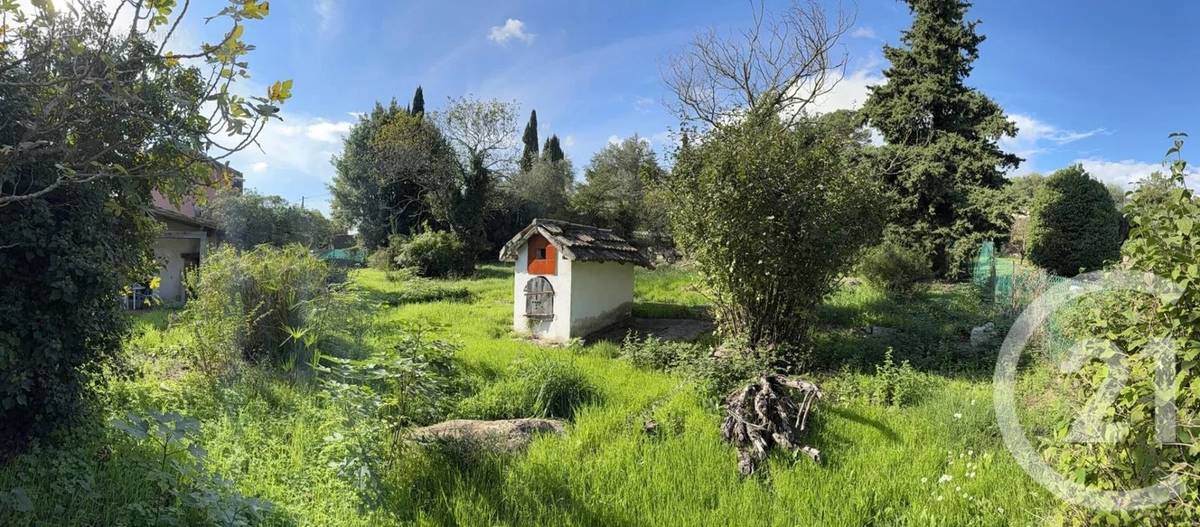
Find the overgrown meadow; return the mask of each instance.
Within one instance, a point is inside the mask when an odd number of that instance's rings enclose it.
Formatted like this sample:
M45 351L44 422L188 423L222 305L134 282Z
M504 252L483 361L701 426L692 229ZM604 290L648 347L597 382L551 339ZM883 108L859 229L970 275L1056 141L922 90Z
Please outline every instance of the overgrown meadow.
M327 381L338 373L250 362L215 379L192 367L180 353L192 339L176 312L137 313L126 367L111 370L103 399L85 421L0 467L0 522L7 525L197 523L225 517L276 525L634 525L759 524L1005 525L1041 523L1052 509L1048 496L1017 467L1001 443L991 409L990 351L972 350L963 342L966 331L990 314L970 285L941 286L909 300L895 300L855 281L846 281L822 309L818 346L843 356L838 367L815 368L827 396L818 407L810 439L825 456L821 464L777 452L761 472L745 479L738 475L733 449L718 438L719 406L700 368L643 369L631 345L605 342L547 349L511 335L512 267L488 264L470 279L429 281L372 270L353 270L350 281L377 306L359 356L413 360L401 344L418 335L424 346L445 346L453 371L437 397L398 393L383 396L395 409L354 417ZM497 454L453 444L419 446L394 433L378 434L362 419L383 416L412 426L448 417L510 417L564 414L570 421L564 436L539 436L523 454ZM691 290L693 274L686 269L669 267L637 274L635 310L647 316L699 312L705 299ZM563 408L510 402L554 383ZM867 338L861 329L871 325L912 328L903 334ZM163 443L154 439L159 425L170 428ZM643 430L647 418L660 424L653 434Z

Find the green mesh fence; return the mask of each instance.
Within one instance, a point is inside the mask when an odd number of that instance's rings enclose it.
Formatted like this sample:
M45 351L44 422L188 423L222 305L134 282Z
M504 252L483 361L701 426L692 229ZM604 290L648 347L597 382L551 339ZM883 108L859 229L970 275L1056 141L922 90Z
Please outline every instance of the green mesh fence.
M981 293L985 300L989 300L994 299L994 292L996 281L996 268L995 245L993 241L989 240L982 243L979 249L978 254L975 260L972 273L972 281Z
M365 265L367 255L365 250L357 247L350 247L352 248L335 249L325 252L319 256L320 259L336 265L357 266L361 267Z

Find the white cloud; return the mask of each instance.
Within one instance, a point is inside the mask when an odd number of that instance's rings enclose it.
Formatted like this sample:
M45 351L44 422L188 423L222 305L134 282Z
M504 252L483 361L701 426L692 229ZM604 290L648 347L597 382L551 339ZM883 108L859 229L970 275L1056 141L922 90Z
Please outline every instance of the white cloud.
M532 43L536 35L525 30L525 25L521 20L509 18L503 26L495 26L491 27L488 39L500 44L506 44L511 40L516 40L521 41L528 45Z
M575 138L571 135L567 135L562 138L562 144L564 148L571 148L575 146L576 142Z
M855 71L844 77L828 92L809 105L808 111L812 113L826 113L846 109L859 109L868 97L868 86L886 83L886 78L870 69L864 68Z
M349 132L354 123L344 121L334 122L321 120L321 121L307 125L305 129L305 135L310 139L326 143L335 143L340 142L343 136Z
M873 28L866 26L860 26L855 28L850 32L849 36L853 38L859 38L876 40L878 37Z
M319 22L319 27L322 32L331 32L335 30L337 26L337 0L315 0L313 7Z
M1014 137L1004 137L998 142L1002 149L1015 154L1026 160L1020 168L1021 172L1037 171L1036 159L1038 155L1062 146L1095 136L1109 133L1105 129L1099 128L1087 131L1079 131L1067 130L1039 120L1027 114L1015 113L1009 113L1007 117L1015 123L1018 129L1018 134Z
M342 137L352 128L352 123L344 121L332 121L323 118L284 113L282 122L270 122L258 137L259 147L252 146L232 156L231 163L234 168L248 167L252 173L263 174L247 183L268 193L289 194L290 187L300 182L291 180L278 182L275 178L283 177L293 178L299 176L310 183L331 181L334 173L330 157L340 151ZM270 172L264 171L267 167L271 168Z
M1133 189L1139 181L1149 176L1152 172L1159 171L1169 174L1169 169L1164 167L1162 163L1151 163L1128 159L1124 160L1114 161L1095 158L1076 159L1073 163L1081 164L1088 173L1095 178L1106 183L1116 183L1127 189ZM1189 188L1196 189L1200 183L1200 172L1195 169L1190 169L1185 176L1185 182Z
M635 100L635 106L638 111L643 113L647 113L655 104L655 100L651 98L639 96Z
M608 139L607 138L607 143L611 145L616 145L621 144L622 140L619 136L615 135L610 135Z

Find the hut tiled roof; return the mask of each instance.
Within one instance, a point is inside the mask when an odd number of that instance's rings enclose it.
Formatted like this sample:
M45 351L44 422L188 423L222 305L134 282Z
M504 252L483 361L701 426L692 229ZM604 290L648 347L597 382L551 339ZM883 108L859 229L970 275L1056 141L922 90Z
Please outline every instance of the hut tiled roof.
M501 249L500 260L515 261L517 257L517 252L534 233L540 234L553 244L568 260L576 261L599 262L612 261L650 267L650 262L636 247L610 230L592 226L551 219L535 219L532 223L520 232Z

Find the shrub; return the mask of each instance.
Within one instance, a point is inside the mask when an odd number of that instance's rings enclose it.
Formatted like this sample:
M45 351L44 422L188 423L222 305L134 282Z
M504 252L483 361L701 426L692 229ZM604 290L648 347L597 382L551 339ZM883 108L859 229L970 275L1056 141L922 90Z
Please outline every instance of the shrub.
M891 295L910 296L920 291L925 282L934 276L927 258L919 251L904 247L894 242L886 242L865 251L859 262L857 271L867 283Z
M152 275L150 249L157 226L147 215L135 211L148 204L149 188L129 181L105 180L86 185L68 185L32 200L0 206L0 330L0 430L0 451L20 445L29 435L39 435L76 415L87 386L98 379L98 367L118 356L129 320L120 303L121 289ZM58 172L50 167L14 167L12 175L27 170L49 179ZM23 180L15 178L0 185L5 189Z
M328 285L329 266L297 244L280 249L264 245L242 254L228 246L210 253L197 273L188 278L197 293L188 303L179 320L196 335L195 345L199 353L225 356L225 361L239 356L252 361L316 361L322 349L338 340L338 336L360 337L370 320L366 307L358 295L338 285ZM212 358L197 358L202 361Z
M631 335L627 335L620 348L620 356L628 360L636 366L643 368L662 370L670 370L687 365L708 357L709 353L707 349L695 343L670 341L648 336L640 341Z
M458 414L486 419L536 417L571 418L580 406L598 400L598 392L573 362L556 358L544 353L515 360L504 379L488 386L483 390L460 404Z
M1131 218L1129 237L1122 249L1123 267L1131 271L1153 273L1181 285L1180 297L1172 302L1154 296L1124 291L1086 297L1079 305L1087 313L1074 313L1067 329L1077 329L1082 321L1092 338L1113 343L1120 352L1110 356L1126 373L1118 390L1109 396L1106 422L1128 425L1128 433L1113 434L1113 442L1081 445L1068 443L1053 454L1063 474L1083 474L1091 487L1110 489L1130 489L1147 485L1173 474L1180 477L1183 492L1165 506L1126 513L1131 524L1164 525L1194 525L1200 513L1197 491L1197 467L1200 463L1200 435L1190 423L1200 411L1200 392L1194 362L1200 337L1200 276L1195 257L1200 253L1200 203L1194 193L1183 185L1187 164L1179 159L1171 164L1171 189L1136 190L1126 208ZM1178 348L1179 368L1172 362L1174 401L1179 419L1178 435L1165 444L1159 444L1156 431L1156 400L1163 394L1158 381L1162 353L1154 343L1161 338L1171 338ZM1098 394L1111 388L1114 366L1091 360L1066 380L1074 394ZM1113 519L1080 509L1078 515L1090 517L1078 523L1094 524ZM1178 139L1170 153L1177 153L1182 144ZM1061 423L1064 430L1077 423Z
M849 268L862 246L876 238L881 227L881 204L875 183L851 159L850 151L862 144L858 138L815 121L803 120L787 127L774 113L755 109L738 123L716 128L694 144L684 142L678 152L673 170L658 181L658 188L668 197L669 215L676 241L697 265L712 301L720 335L748 343L747 349L787 347L803 342L809 334L815 310L835 287L838 275ZM800 352L790 360L801 362L806 354Z
M416 274L425 277L443 277L462 274L467 254L466 246L460 237L453 233L445 231L426 231L411 238L396 250L395 263L401 267L413 269Z
M906 406L917 401L925 390L926 381L906 360L897 365L893 360L893 349L888 348L882 363L876 366L876 371L871 388L871 400L877 404L896 407Z
M1028 232L1028 252L1032 262L1062 276L1073 276L1082 271L1096 270L1119 257L1121 245L1121 217L1104 185L1089 176L1079 164L1058 171L1049 177L1036 193L1032 207Z
M370 268L386 272L391 271L394 267L394 256L388 247L382 247L373 252L368 256L367 263Z

